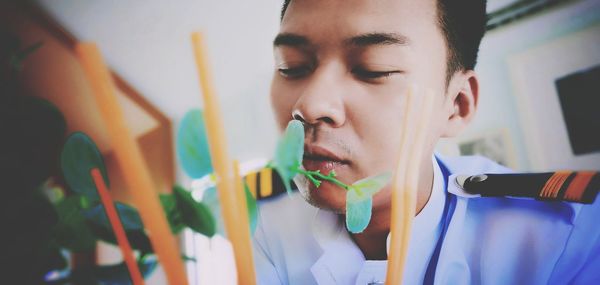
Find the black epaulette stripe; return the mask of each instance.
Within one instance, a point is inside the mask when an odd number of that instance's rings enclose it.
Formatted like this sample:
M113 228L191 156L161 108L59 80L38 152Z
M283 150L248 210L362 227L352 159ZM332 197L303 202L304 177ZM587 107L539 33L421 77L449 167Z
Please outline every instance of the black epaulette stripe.
M597 194L600 190L600 173L596 173L589 183L589 185L582 198L585 201L592 201L589 203L593 203L597 196Z
M286 192L285 187L281 178L277 173L271 169L264 168L256 172L251 173L246 176L245 180L254 196L258 200L262 200L278 196L283 193ZM265 179L270 179L270 184L266 183ZM295 185L292 182L292 189L296 189ZM254 174L254 178L250 177Z
M599 172L583 171L576 172L566 171L559 172L538 173L516 174L488 174L472 176L466 179L463 185L463 189L468 193L481 195L487 197L511 196L516 197L528 197L540 200L553 201L568 201L589 204L593 203L600 188L600 176Z
M256 184L256 199L259 200L262 198L262 193L265 191L261 191L260 184L261 186L261 177L260 172L257 173Z

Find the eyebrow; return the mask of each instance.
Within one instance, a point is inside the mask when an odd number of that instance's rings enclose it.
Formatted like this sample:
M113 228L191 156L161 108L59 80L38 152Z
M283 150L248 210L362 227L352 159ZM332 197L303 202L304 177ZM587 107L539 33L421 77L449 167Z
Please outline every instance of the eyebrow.
M350 45L354 46L363 47L374 45L400 45L405 46L410 44L409 39L405 36L400 34L394 33L390 33L376 32L374 33L368 33L355 36L345 41L346 45Z
M283 34L278 34L274 40L273 44L275 47L284 46L297 47L302 46L306 46L310 45L310 42L308 38L300 35L289 33L281 33Z
M375 32L358 35L350 38L344 41L345 45L361 47L365 47L375 45L398 45L405 46L410 45L410 40L405 36L397 33ZM310 41L307 37L291 33L281 33L275 37L273 44L276 47L282 46L299 47L312 45Z

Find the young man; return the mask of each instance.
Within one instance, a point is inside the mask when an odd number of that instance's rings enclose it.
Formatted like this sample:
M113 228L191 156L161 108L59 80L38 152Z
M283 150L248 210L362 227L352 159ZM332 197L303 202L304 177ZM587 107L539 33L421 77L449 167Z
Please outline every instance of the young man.
M474 70L478 48L485 26L485 1L405 0L293 0L284 2L280 31L274 42L276 69L272 84L271 98L277 121L282 130L292 118L303 121L306 131L304 168L327 173L334 169L338 179L349 184L357 180L393 169L400 139L403 97L412 86L435 93L434 110L427 132L427 140L419 174L417 206L403 284L565 284L570 282L584 284L600 278L600 231L591 218L600 215L600 207L556 201L501 197L482 197L465 192L456 181L457 175L508 172L505 168L480 158L440 158L433 155L434 146L438 138L456 136L473 119L479 95L479 83ZM361 234L350 234L344 227L345 190L325 182L317 189L307 181L297 178L296 183L302 195L284 196L261 203L259 226L254 236L256 268L260 284L377 284L385 279L391 209L389 185L374 196L372 220ZM487 176L481 176L471 182L484 181ZM526 185L510 185L517 190Z

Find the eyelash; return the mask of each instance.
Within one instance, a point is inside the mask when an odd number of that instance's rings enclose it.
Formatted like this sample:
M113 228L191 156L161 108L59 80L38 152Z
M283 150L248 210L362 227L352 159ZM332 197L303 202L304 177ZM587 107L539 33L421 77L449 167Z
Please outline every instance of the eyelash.
M387 71L371 71L361 68L355 68L350 72L361 80L370 81L387 78L395 74L401 73L402 72L397 70ZM286 78L292 79L296 79L301 78L307 75L312 72L312 68L305 66L298 66L300 67L282 68L277 69L281 75Z
M371 71L361 68L356 68L352 70L352 73L359 78L363 80L370 80L383 79L391 76L394 74L400 73L401 72L396 70L388 71Z
M280 74L284 77L292 79L295 79L300 78L306 75L312 71L310 67L306 66L299 66L301 67L283 68L279 68L278 70Z

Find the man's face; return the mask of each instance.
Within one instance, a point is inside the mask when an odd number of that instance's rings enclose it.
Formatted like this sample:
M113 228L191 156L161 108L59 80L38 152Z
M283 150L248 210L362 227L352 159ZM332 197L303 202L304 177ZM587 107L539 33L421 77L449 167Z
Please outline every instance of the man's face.
M275 52L276 67L271 90L271 99L278 124L282 130L292 118L300 119L305 122L306 131L304 168L328 173L334 169L338 179L347 184L369 176L393 170L397 155L402 125L401 112L405 97L410 87L434 92L436 97L432 123L427 127L428 137L421 163L430 163L433 146L442 133L448 119L445 105L447 48L443 35L439 27L435 0L296 0L291 2L282 21L279 35L275 42ZM311 203L323 208L343 212L345 205L345 190L329 183L324 183L317 189L305 179L300 178L295 182ZM388 187L374 197L374 210L389 202L390 192ZM417 92L416 96L423 96L425 92Z

